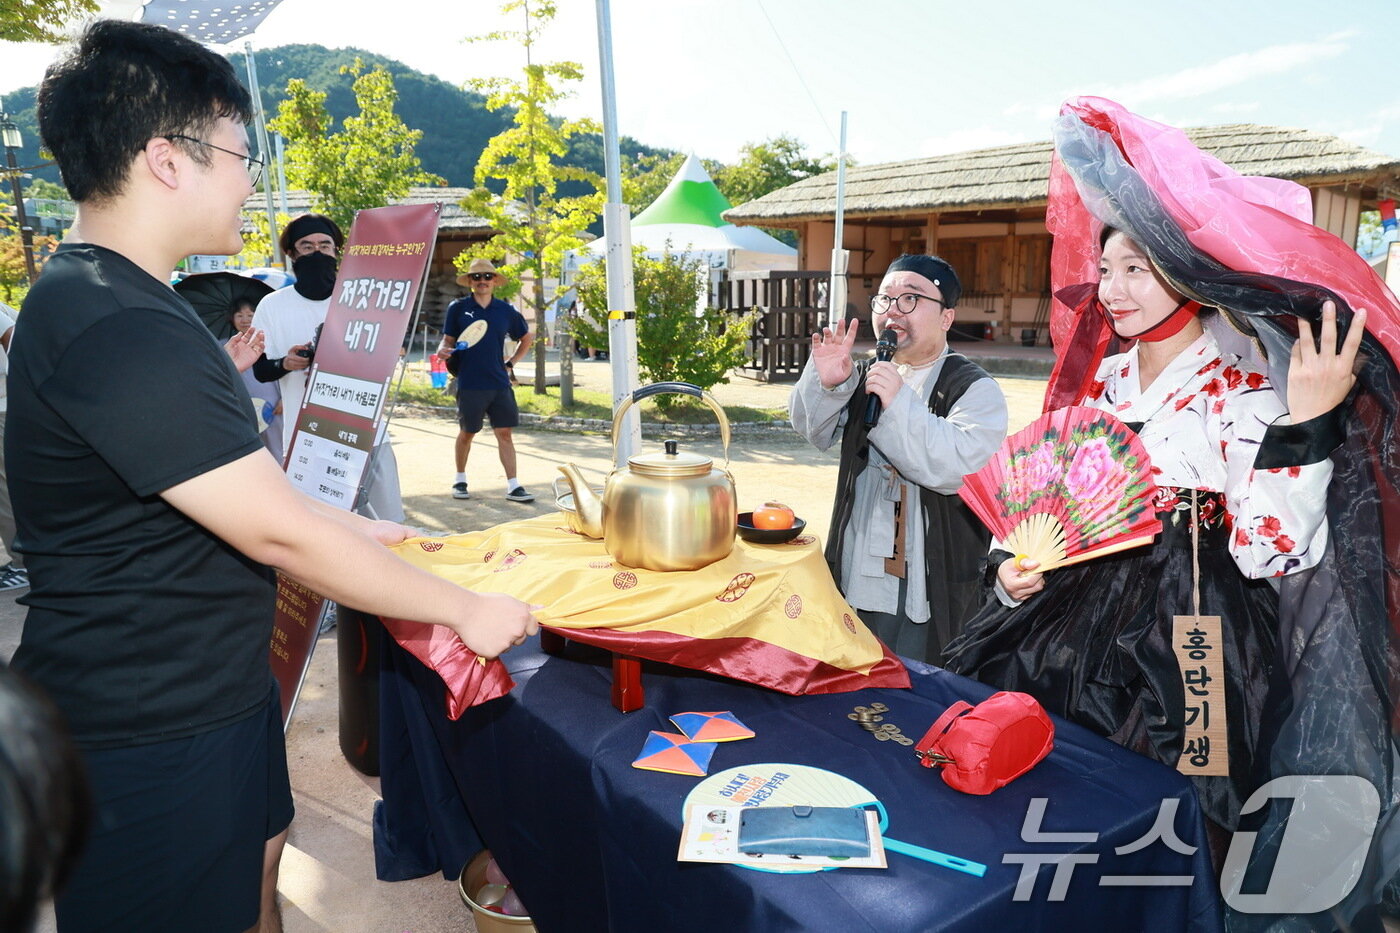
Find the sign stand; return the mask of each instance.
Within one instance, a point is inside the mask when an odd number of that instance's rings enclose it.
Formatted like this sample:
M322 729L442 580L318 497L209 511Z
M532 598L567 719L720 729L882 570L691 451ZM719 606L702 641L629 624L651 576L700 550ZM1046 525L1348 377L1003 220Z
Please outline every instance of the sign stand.
M385 421L388 391L411 318L415 317L436 238L441 203L366 209L356 214L331 298L284 466L291 484L313 498L350 511L365 483L380 426ZM325 598L280 574L270 658L281 696L285 728L289 724L327 607Z

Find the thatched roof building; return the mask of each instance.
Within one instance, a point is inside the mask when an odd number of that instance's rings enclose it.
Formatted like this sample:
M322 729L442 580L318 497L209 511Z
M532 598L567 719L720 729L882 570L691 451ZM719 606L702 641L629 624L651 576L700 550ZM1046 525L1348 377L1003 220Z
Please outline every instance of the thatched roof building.
M966 293L956 326L968 334L990 331L1007 340L1023 328L1036 328L1043 340L1050 238L1044 222L1052 144L1041 141L903 161L850 167L846 176L845 246L850 252L850 312L868 320L867 301L886 265L901 252L937 252L958 267ZM1185 130L1196 144L1245 175L1269 175L1293 180L1313 190L1315 223L1354 245L1360 213L1384 197L1400 197L1400 157L1387 156L1324 134L1302 129L1238 124ZM799 232L799 269L827 270L833 245L836 173L830 172L801 181L725 212L724 218L737 224L793 228Z
M1045 206L1051 157L1051 142L1040 141L903 161L848 168L846 183L846 217L880 217L931 212L978 212L1018 210ZM1312 188L1350 186L1375 198L1379 188L1388 187L1400 194L1400 158L1382 155L1331 136L1307 130L1242 124L1186 130L1194 143L1245 175L1282 177ZM811 177L725 212L725 218L735 223L798 228L805 221L833 218L836 172Z

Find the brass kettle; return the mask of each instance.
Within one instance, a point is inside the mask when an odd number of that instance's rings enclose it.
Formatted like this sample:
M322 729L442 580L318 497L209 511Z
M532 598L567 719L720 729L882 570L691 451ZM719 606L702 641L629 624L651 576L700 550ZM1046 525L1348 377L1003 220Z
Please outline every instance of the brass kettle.
M689 383L664 382L638 388L618 406L613 419L612 442L615 459L623 419L630 406L656 394L688 394L700 399L718 416L726 468L717 470L710 458L678 450L677 441L664 441L664 452L635 455L608 476L601 499L584 481L573 463L559 468L571 487L574 515L570 525L582 533L596 538L600 522L605 549L618 563L630 567L664 571L699 569L727 556L733 550L737 519L736 494L732 475L728 472L730 427L722 408L709 393Z

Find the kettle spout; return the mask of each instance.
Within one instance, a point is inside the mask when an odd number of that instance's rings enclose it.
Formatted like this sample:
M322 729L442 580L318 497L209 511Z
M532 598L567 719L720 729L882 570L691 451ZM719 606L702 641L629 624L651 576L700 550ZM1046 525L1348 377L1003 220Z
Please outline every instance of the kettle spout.
M594 539L601 539L603 535L603 510L602 499L586 481L575 464L569 463L558 467L569 485L573 498L574 510L569 519L572 527L581 534Z

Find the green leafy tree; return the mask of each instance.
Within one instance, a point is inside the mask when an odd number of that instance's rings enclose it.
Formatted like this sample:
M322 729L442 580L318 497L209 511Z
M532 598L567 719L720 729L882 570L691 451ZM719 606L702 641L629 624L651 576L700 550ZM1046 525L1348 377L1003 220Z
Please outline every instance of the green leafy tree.
M511 0L502 6L503 13L522 12L525 28L475 37L472 41L518 41L525 49L526 64L521 77L472 80L471 86L487 94L486 106L493 111L513 111L513 124L490 140L475 169L476 188L461 202L464 209L489 221L498 234L458 255L454 263L463 272L473 258L507 259L503 268L509 280L533 280L531 300L539 333L536 345L535 392L545 394L544 278L558 273L564 252L582 245L582 233L599 215L604 199L601 180L594 172L564 164L572 136L599 130L592 120L561 120L550 116L546 108L572 95L564 86L582 80L582 66L574 62L535 63L530 54L541 30L555 15L556 5L548 0ZM561 359L561 405L567 409L573 407L571 359L566 352ZM590 193L566 195L559 188L567 182L584 182Z
M66 201L72 201L67 189L63 185L40 178L32 178L24 181L25 195L32 198Z
M806 155L802 143L792 136L780 135L762 142L747 144L741 148L739 161L733 165L722 166L711 174L721 191L736 206L757 198L806 178L834 170L836 166L836 159L828 154L814 158ZM771 235L789 245L796 245L796 234L791 229L765 229Z
M423 131L409 128L395 112L396 92L393 77L380 65L366 72L360 60L342 70L354 76L353 90L359 113L346 117L339 132L333 130L324 92L315 90L300 79L292 79L287 86L287 96L269 127L287 138L286 162L289 185L312 193L314 210L328 215L348 232L357 210L384 206L404 197L413 186L445 184L442 178L424 171L414 149Z
M735 319L703 305L708 291L708 269L704 260L665 252L658 258L647 257L645 248L635 247L633 265L637 334L637 358L640 375L648 382L684 381L706 388L729 381L727 373L748 359L747 344L752 322L749 316ZM572 334L584 346L607 346L606 323L597 319L596 312L608 307L604 263L596 262L582 267L576 285L584 312L570 322ZM655 396L656 402L663 412L681 399L677 396Z
M264 211L243 210L241 214L243 225L243 250L233 258L233 265L248 268L273 265L274 257L272 245L274 238L269 229L268 214ZM275 229L280 233L292 218L279 212L275 216Z
M19 42L33 41L46 42L59 42L64 40L63 28L80 19L96 13L98 9L97 0L23 0L23 2L0 4L0 40Z
M1380 250L1384 240L1384 233L1379 210L1360 212L1359 219L1356 246L1357 251L1364 256L1372 256Z
M740 160L733 165L723 166L712 173L716 184L733 204L739 205L806 178L834 170L836 166L836 159L828 154L814 158L806 155L802 143L792 136L780 135L762 142L745 144L740 151Z
M12 208L9 213L0 213L0 294L8 305L17 306L27 292L29 284L22 240ZM54 238L43 235L33 235L32 240L32 251L36 272L42 270L43 263L53 252L58 244Z

